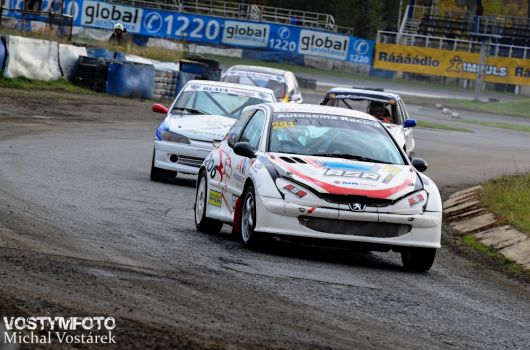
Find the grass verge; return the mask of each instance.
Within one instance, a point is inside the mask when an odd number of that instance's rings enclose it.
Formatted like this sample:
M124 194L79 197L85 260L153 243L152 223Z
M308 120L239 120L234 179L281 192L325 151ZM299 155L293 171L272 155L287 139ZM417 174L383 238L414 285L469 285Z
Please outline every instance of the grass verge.
M530 235L530 173L521 175L509 176L503 176L493 180L484 185L484 188L481 194L481 200L492 213L505 217L510 225L517 229Z
M498 122L489 121L467 120L462 119L458 121L465 123L484 126L505 129L526 132L530 132L530 126L510 123Z
M446 101L447 105L454 107L474 111L486 112L494 114L515 116L527 118L530 118L530 99L518 99L499 102L485 102L466 100L456 100Z
M95 93L93 91L79 87L73 84L68 81L63 79L48 81L31 80L26 78L15 78L13 79L0 76L0 87L7 88L15 89L34 90L43 90L64 92L75 93Z
M433 122L425 121L417 121L417 127L436 129L451 131L464 132L472 133L473 131L470 130L465 128L455 127L450 126Z
M479 252L489 257L494 259L500 263L508 272L517 276L528 276L529 272L525 271L523 267L515 262L498 253L491 248L479 242L476 238L471 235L466 235L462 237L462 242L466 245Z

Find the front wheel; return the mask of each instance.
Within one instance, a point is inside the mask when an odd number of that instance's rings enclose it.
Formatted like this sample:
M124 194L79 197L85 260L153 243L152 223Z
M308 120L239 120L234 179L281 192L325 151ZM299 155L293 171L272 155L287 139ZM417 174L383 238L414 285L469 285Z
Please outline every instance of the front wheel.
M256 197L254 187L250 184L246 189L243 195L243 199L241 217L241 240L244 245L250 247L255 247L259 240L259 233L255 232L256 220Z
M197 189L196 191L195 208L195 221L196 229L201 232L215 234L219 233L222 229L223 223L220 221L209 218L206 217L206 210L208 193L207 184L207 179L206 174L204 171L199 174Z
M154 149L153 153L151 169L150 176L151 181L161 182L165 183L169 181L171 179L176 177L177 173L177 172L159 168L155 167L155 153L156 151Z
M401 251L401 257L404 268L411 271L425 271L429 270L432 266L435 258L436 252L436 248L420 248L412 247Z

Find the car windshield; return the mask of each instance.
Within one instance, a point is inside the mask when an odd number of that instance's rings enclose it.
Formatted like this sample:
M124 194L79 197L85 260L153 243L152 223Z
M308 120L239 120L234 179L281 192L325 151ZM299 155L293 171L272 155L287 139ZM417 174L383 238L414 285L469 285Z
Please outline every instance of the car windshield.
M387 123L399 124L399 111L395 100L393 99L378 98L359 95L337 95L334 97L327 97L325 105L346 108L367 113L377 118L381 121Z
M226 82L240 84L267 88L273 90L275 96L278 100L284 98L286 89L286 82L284 77L280 75L277 75L262 73L246 71L228 71L224 77L222 82Z
M405 164L404 160L396 145L382 125L376 121L344 116L313 113L274 113L271 127L269 151L273 152L353 159L363 161L376 162L401 165Z
M229 87L193 84L188 84L179 96L172 110L172 113L187 114L213 114L238 119L242 110L248 106L268 102L274 102L274 98L271 94L262 92Z

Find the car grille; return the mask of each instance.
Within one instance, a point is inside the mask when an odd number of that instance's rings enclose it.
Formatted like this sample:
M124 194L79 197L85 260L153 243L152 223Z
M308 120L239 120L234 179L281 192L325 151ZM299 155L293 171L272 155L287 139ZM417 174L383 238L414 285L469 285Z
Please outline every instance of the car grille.
M393 204L393 200L386 199L374 198L364 196L346 195L340 195L324 193L318 193L319 197L329 202L333 203L350 205L352 203L358 203L364 206L374 206L378 207L381 206L385 206Z
M179 155L178 158L178 163L184 165L196 167L200 167L204 160L204 158L194 157L189 156L185 156Z
M410 225L378 222L356 221L309 217L307 216L300 216L298 219L301 225L313 230L326 233L345 235L386 238L401 236L410 232L412 228Z

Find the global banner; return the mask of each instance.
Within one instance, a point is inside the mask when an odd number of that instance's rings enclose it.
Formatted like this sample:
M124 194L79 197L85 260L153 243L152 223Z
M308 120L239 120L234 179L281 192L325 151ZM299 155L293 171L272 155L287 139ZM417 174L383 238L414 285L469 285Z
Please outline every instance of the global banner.
M372 61L374 46L374 40L367 40L331 32L305 29L297 26L230 19L148 8L142 8L123 5L94 0L65 0L63 4L65 13L73 16L75 26L112 30L115 23L122 23L128 32L147 36L181 40L189 42L280 51L321 57L370 65ZM9 7L22 9L24 0L9 0ZM46 11L55 3L50 0L42 0L42 9ZM5 16L21 16L13 12L4 11Z
M480 54L474 53L418 47L402 45L377 43L374 61L374 68L397 71L475 80L480 67ZM530 85L530 60L496 56L489 56L482 68L484 75L485 81L489 82L518 85Z

